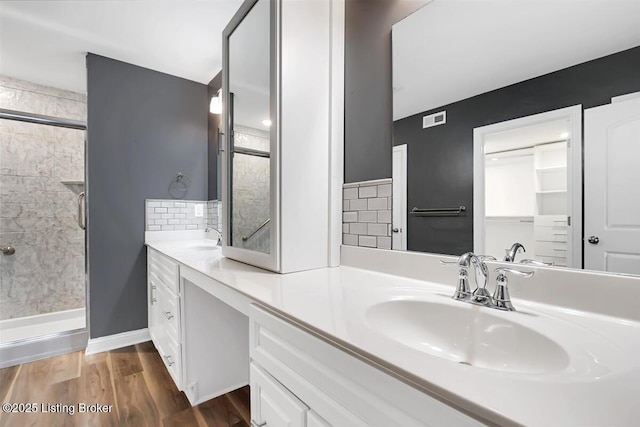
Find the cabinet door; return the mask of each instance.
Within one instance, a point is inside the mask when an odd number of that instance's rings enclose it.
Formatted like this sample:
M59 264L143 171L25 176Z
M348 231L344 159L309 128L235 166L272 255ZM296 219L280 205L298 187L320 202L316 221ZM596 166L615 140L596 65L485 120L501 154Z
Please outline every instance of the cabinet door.
M304 427L308 408L290 392L268 374L253 363L251 363L250 371L251 393L251 414L252 422L257 425L265 425L271 427Z
M317 414L314 411L310 410L307 414L307 422L306 427L330 427L330 424L328 423Z

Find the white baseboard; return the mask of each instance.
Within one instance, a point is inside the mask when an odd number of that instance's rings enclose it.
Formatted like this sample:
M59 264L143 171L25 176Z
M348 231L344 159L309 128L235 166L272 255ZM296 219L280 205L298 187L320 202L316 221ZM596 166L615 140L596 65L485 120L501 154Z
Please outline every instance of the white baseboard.
M86 355L90 355L120 348L144 342L152 340L151 339L148 328L132 331L131 331L93 339L89 339L86 349Z

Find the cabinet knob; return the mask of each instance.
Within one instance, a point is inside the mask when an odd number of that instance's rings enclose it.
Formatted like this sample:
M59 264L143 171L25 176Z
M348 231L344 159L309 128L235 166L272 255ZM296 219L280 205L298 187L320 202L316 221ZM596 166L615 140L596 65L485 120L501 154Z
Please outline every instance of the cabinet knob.
M163 312L165 317L166 317L167 320L171 320L174 316L170 313L172 312L166 311L168 312Z
M394 233L398 233L401 232L401 229L397 228L392 228L392 232Z
M595 244L594 245L599 243L599 238L596 236L591 236L588 238L588 242L591 244Z

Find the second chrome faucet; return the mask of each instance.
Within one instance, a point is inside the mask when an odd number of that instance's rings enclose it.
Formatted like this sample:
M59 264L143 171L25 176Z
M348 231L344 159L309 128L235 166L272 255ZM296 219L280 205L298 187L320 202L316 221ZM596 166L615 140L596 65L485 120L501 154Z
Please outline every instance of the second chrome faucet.
M526 272L510 268L501 267L494 271L499 274L496 279L496 288L492 297L486 288L488 276L488 269L485 263L486 260L497 260L490 256L476 255L471 252L467 252L459 257L458 261L439 261L444 265L456 265L460 267L456 289L452 298L454 299L501 310L511 311L515 310L511 302L507 286L508 282L506 274L510 273L518 276L527 278L532 276L534 272ZM468 279L468 269L472 266L474 266L476 287L472 293Z

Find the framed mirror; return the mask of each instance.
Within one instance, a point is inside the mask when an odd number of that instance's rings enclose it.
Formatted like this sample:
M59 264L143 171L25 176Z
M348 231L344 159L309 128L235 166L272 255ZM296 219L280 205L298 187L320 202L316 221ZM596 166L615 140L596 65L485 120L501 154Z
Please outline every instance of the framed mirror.
M406 233L393 241L405 239L408 250L457 255L469 251L492 255L502 260L514 242L522 243L527 252L517 254L517 261L527 258L562 266L640 275L640 236L630 245L622 235L640 232L640 192L630 191L640 178L640 107L640 34L635 17L640 15L639 1L483 1L434 0L393 26L393 118L394 122L393 227ZM399 160L404 155L406 167ZM403 207L407 214L397 214Z
M255 264L267 267L272 264L276 253L274 234L275 221L273 197L275 171L276 127L274 98L273 41L273 3L269 0L258 0L254 2L245 2L223 33L224 60L223 89L226 108L222 111L227 141L225 155L223 175L227 197L225 233L227 250L244 253Z

